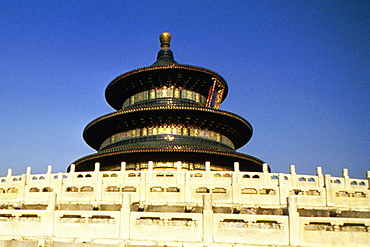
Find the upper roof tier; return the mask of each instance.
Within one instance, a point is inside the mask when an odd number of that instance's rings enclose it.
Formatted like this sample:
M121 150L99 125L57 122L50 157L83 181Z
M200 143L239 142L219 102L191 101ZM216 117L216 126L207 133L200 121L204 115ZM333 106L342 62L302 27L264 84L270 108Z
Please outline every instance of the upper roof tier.
M227 83L220 75L213 71L201 67L179 64L174 59L173 52L169 49L171 37L169 33L163 33L160 35L161 49L158 53L156 62L149 66L133 70L123 74L114 79L107 87L105 91L105 96L108 104L116 110L122 109L122 106L126 99L140 92L157 88L170 87L182 88L196 92L209 99L211 89L214 91L222 90L222 96L219 103L220 103L226 98L228 90Z

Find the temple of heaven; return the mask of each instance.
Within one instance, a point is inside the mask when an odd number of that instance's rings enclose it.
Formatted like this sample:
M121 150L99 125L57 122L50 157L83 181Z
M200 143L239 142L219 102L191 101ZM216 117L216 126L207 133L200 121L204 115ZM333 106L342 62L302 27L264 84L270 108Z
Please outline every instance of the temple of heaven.
M234 169L234 163L238 162L241 171L262 171L263 161L255 157L235 151L250 141L252 134L252 126L247 120L235 114L218 109L228 94L228 86L224 78L215 72L201 67L181 64L177 63L170 48L171 35L163 32L160 36L161 48L157 56L157 60L150 66L140 68L124 73L113 80L107 87L105 91L105 97L108 103L115 111L95 119L86 126L83 132L84 141L97 152L80 158L73 162L77 171L93 171L96 163L100 163L100 169L108 171L120 170L123 161L127 170L146 170L150 161L154 169L175 169L180 164L182 170L205 170L205 163L209 162L211 170L218 171L229 171Z

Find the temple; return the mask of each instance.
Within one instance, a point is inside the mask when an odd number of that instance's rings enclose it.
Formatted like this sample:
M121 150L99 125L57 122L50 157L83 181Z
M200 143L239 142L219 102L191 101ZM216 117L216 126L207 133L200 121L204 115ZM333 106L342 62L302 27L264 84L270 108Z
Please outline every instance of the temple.
M157 56L157 61L150 66L131 71L119 76L108 85L105 92L106 100L116 111L98 118L87 125L83 133L83 137L88 145L98 152L81 158L74 162L76 171L92 171L96 162L100 163L101 170L119 170L122 161L126 162L126 170L148 170L148 162L152 160L154 169L175 169L177 162L181 162L181 169L190 171L199 170L205 170L205 162L209 161L211 165L211 170L222 171L233 170L233 162L238 162L242 171L262 171L262 161L252 156L234 151L246 144L252 136L252 126L243 118L230 112L219 110L219 106L226 97L228 88L225 80L215 72L204 68L180 64L175 61L170 46L171 37L169 33L162 33L160 37L161 48Z
M297 173L295 166L290 166L290 173L272 173L267 163L253 156L235 151L250 141L252 134L252 126L247 120L233 113L218 109L228 94L228 84L218 73L201 67L180 64L174 60L174 55L170 48L171 35L163 32L160 36L160 50L155 61L152 65L124 73L113 80L106 88L105 95L107 102L115 111L91 121L83 130L83 139L97 152L77 159L63 172L53 173L51 165L45 174L33 174L30 166L23 175L13 175L10 168L6 176L0 178L0 246L23 247L156 247L212 247L363 246L370 246L370 172L366 172L366 179L351 178L347 169L343 170L341 178L324 175L321 167L316 167L316 175L303 175Z

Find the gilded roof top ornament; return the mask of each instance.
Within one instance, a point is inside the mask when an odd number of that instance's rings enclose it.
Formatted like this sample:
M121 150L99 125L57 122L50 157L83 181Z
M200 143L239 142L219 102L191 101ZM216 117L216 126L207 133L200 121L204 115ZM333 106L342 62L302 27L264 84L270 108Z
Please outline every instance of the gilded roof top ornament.
M160 42L161 44L161 48L164 49L169 49L170 45L171 38L171 34L167 32L163 32L159 37Z
M178 64L174 59L174 56L171 50L170 49L171 34L167 32L163 32L159 37L159 38L161 45L160 44L161 50L158 52L157 57L157 61L151 65L152 67L163 66L169 66L173 65Z

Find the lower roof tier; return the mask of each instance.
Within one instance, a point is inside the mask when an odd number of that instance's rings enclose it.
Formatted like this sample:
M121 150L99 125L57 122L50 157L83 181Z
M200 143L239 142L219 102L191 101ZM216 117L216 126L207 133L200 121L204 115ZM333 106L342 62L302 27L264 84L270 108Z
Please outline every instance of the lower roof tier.
M183 163L188 163L203 164L208 161L212 164L213 167L218 167L219 170L234 170L234 162L239 162L241 172L242 171L252 171L261 172L263 161L255 157L245 154L233 151L221 150L207 150L207 147L200 147L196 148L193 146L189 147L185 146L175 148L171 148L163 146L155 146L150 148L145 147L134 149L125 149L122 147L111 148L97 153L85 156L72 163L76 165L76 171L90 171L94 170L95 164L98 161L102 170L111 170L115 167L120 167L121 162L134 163L148 163L149 161L158 162L170 162L174 163L179 161Z
M199 107L189 106L174 106L149 106L116 112L105 115L94 120L85 127L83 137L87 144L96 150L99 150L106 139L115 134L139 128L151 127L169 125L181 125L214 131L223 135L230 139L236 149L246 144L250 139L252 135L252 126L243 118L235 114L225 111L198 106Z

